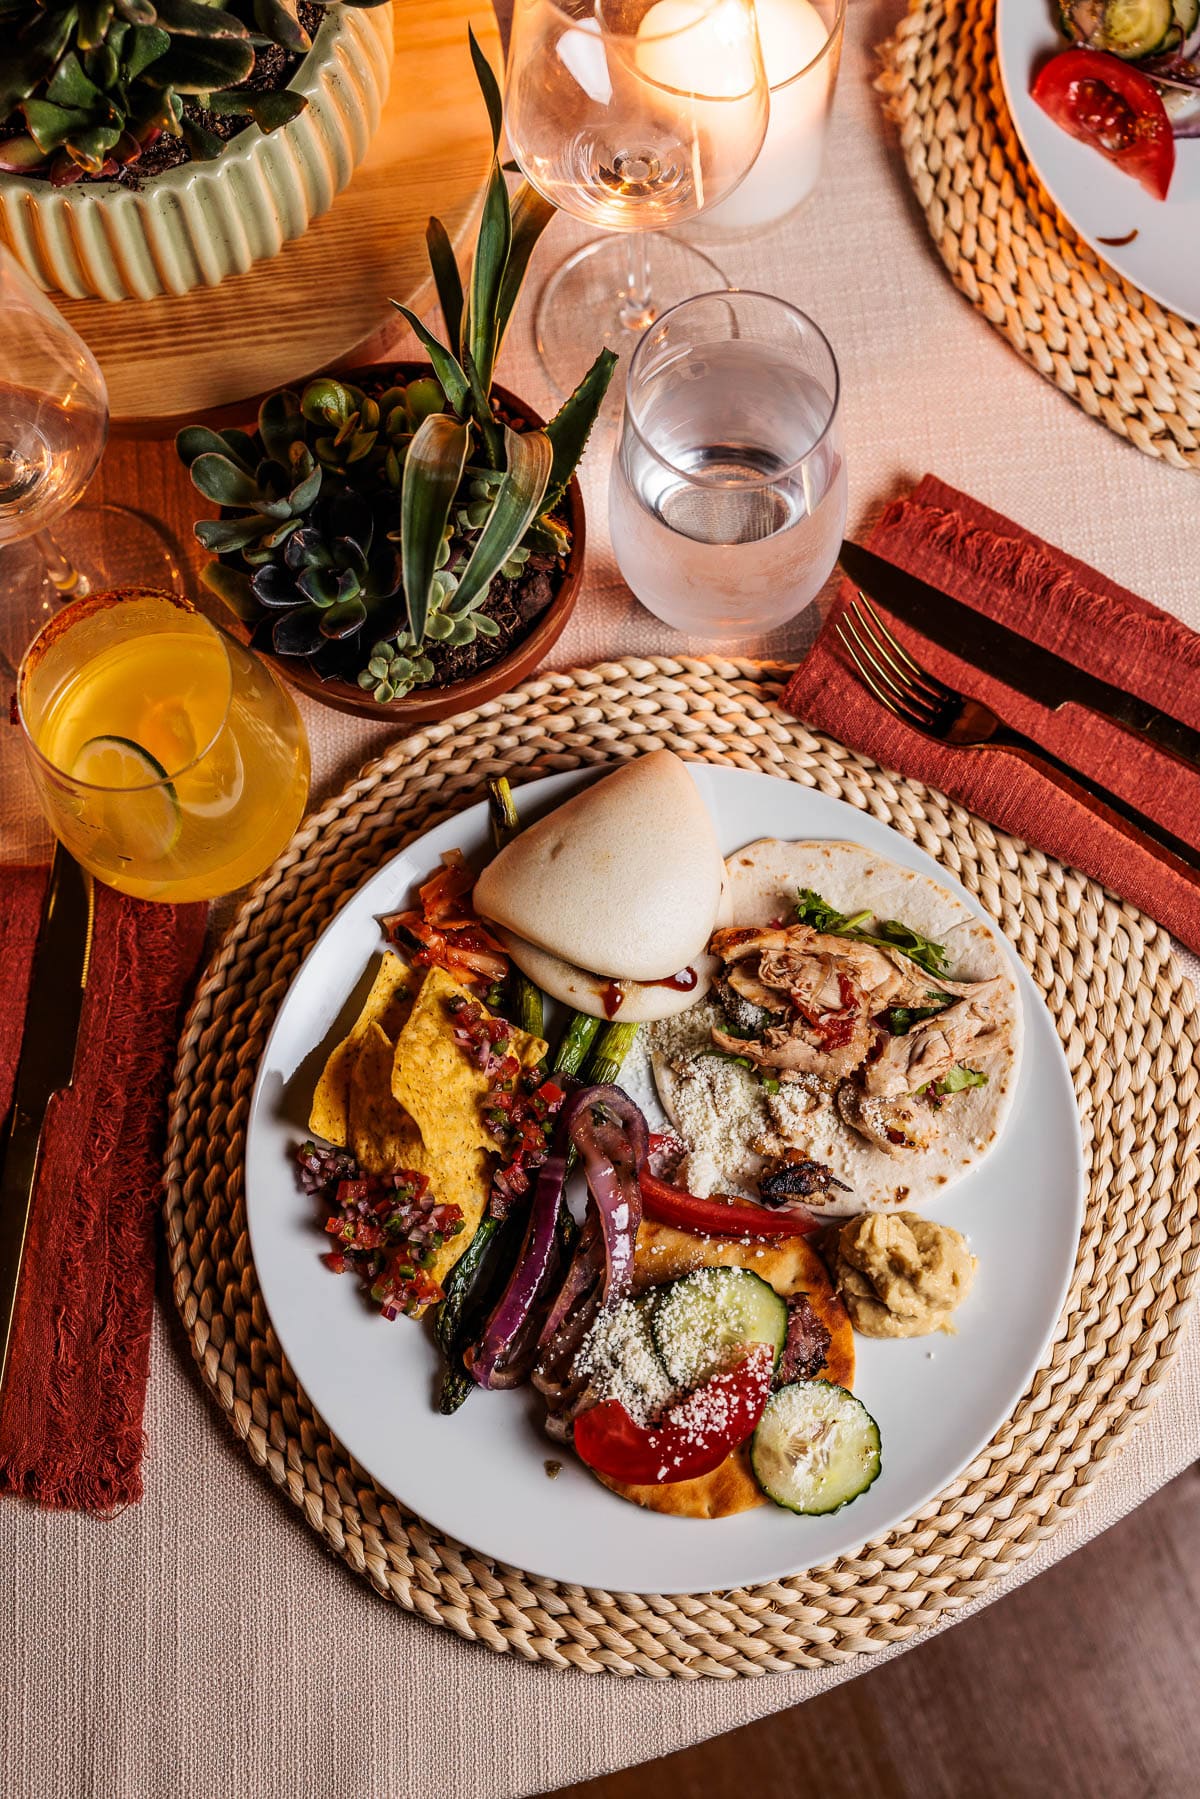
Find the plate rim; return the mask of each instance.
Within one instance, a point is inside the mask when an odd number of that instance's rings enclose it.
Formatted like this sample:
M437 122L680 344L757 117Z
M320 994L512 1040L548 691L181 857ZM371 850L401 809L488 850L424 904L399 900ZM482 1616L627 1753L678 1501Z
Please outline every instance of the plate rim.
M1015 87L1016 75L1006 54L1005 19L1015 14L1020 5L1028 6L1028 0L996 0L995 41L997 66L1006 105L1017 137L1030 168L1054 206L1101 263L1148 298L1191 324L1200 324L1200 277L1194 295L1184 302L1159 290L1157 281L1147 282L1135 265L1129 265L1121 253L1127 246L1104 244L1080 224L1073 211L1062 200L1057 184L1053 184L1035 156L1027 137L1023 119L1026 94ZM1116 180L1128 181L1097 155L1095 160ZM1170 207L1170 199L1159 204Z
M721 1582L651 1584L607 1581L532 1565L527 1557L515 1558L470 1539L403 1497L392 1482L373 1471L371 1453L364 1456L313 1399L268 1302L260 1270L250 1179L251 1149L273 1048L290 1000L311 959L342 919L348 907L395 863L414 854L429 836L486 808L481 799L437 819L386 858L341 902L301 958L280 1001L261 1051L247 1111L243 1155L246 1225L256 1280L268 1318L301 1392L327 1430L378 1487L404 1510L473 1552L542 1580L594 1591L684 1595L751 1588L794 1577L860 1553L865 1539L856 1534L846 1546ZM948 1477L865 1540L868 1544L889 1536L961 1477L995 1437L1027 1391L1055 1337L1074 1282L1090 1184L1082 1128L1066 1053L1040 989L999 924L950 869L890 824L781 771L736 768L702 761L688 763L692 772L707 777L784 781L800 794L834 806L847 819L845 836L818 840L862 841L856 833L864 819L896 842L897 849L913 857L920 871L932 874L991 928L1013 967L1022 999L1026 1042L1031 1034L1026 1006L1035 1005L1048 1015L1054 1062L1076 1127L1070 1138L1075 1172L1071 1259L1056 1285L1056 1305L1035 1349L1022 1357L1022 1377L1008 1394L1003 1408ZM542 795L583 785L615 770L622 762L615 760L553 772L513 788L516 798L537 790L536 808ZM1005 1131L1014 1127L1021 1096L1018 1092ZM377 948L368 949L363 972ZM633 1517L654 1517L635 1508ZM344 1007L353 991L353 986L342 997Z

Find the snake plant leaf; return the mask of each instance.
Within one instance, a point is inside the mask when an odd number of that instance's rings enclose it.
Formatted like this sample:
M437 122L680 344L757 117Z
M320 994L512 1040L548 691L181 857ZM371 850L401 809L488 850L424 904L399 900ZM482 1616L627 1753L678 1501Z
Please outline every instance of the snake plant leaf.
M493 579L521 541L541 505L551 473L554 454L550 439L542 429L518 433L505 425L503 434L508 464L485 525L460 576L458 586L445 610L458 617L474 610L487 596Z
M281 47L298 54L306 53L312 47L312 40L298 18L297 0L254 0L254 18L259 30Z
M293 390L281 389L269 394L260 407L258 417L259 434L269 456L286 466L290 462L292 446L304 443L304 421L301 413L299 396Z
M618 360L614 352L604 348L600 353L583 379L545 428L554 450L554 462L542 510L549 513L561 502L571 477L581 457L605 396Z
M461 341L464 295L461 278L453 248L443 222L438 217L430 217L426 231L426 244L449 345L459 345Z
M506 182L497 160L493 159L472 265L469 303L462 345L464 358L469 347L484 388L489 388L499 347L498 318L499 299L512 244L512 219Z
M470 349L464 346L463 362L468 381L473 412L477 423L488 464L493 470L503 467L504 443L501 426L493 414L489 393L482 380Z
M491 130L493 153L498 150L503 124L503 102L497 79L474 34L473 27L468 25L470 51L476 75L488 112Z
M261 615L261 610L254 596L249 578L243 571L232 568L219 561L213 561L206 565L202 574L203 583L244 623L254 623Z
M391 304L401 313L429 356L432 366L450 407L460 419L465 415L470 394L468 379L460 362L427 328L412 310L400 302L392 300Z
M428 416L415 434L406 459L401 492L401 547L404 587L411 634L416 645L423 642L438 551L466 459L470 437L470 426L443 413Z
M533 251L542 233L556 214L556 209L527 182L522 182L510 199L511 239L509 254L496 302L495 326L497 355L502 344L525 278Z
M261 506L260 491L256 480L226 455L206 452L199 455L192 461L190 470L193 483L205 497L221 505L242 507Z
M195 538L207 550L218 555L241 550L265 537L270 529L270 522L257 515L227 520L199 520L193 526Z

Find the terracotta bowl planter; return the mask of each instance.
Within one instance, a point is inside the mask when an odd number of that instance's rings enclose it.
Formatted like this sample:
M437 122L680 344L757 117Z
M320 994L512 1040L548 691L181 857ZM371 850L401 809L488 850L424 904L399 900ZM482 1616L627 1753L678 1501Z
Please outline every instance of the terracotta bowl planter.
M446 685L421 687L383 706L355 684L339 680L322 681L303 659L276 655L260 650L296 690L340 712L396 726L398 734L480 706L502 695L538 669L560 636L579 599L586 541L584 501L578 478L572 476L562 507L571 537L571 549L557 591L549 606L531 625L527 635L494 662L464 678ZM522 400L498 384L493 384L492 391L511 415L536 428L545 422ZM415 362L391 362L379 366L407 381L432 373L428 365ZM376 371L367 368L334 372L338 378L359 386ZM244 626L233 626L246 638L250 635Z

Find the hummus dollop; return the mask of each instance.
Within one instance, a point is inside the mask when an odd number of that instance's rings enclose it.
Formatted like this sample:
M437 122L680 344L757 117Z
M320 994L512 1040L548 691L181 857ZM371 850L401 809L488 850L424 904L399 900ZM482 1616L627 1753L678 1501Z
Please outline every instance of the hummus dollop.
M902 1338L955 1330L949 1317L970 1290L977 1263L960 1232L909 1212L855 1216L830 1234L828 1257L834 1281L855 1330L866 1336Z

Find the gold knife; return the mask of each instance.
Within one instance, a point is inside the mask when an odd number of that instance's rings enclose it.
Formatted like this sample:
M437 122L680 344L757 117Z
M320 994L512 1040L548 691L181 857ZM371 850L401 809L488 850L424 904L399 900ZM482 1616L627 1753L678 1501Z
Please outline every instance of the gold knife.
M47 1109L54 1095L72 1085L78 1032L90 961L94 916L93 878L75 862L61 845L56 843L37 940L12 1107L0 1149L0 1389L4 1381L12 1341L14 1317Z

